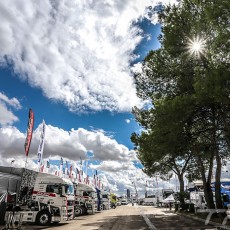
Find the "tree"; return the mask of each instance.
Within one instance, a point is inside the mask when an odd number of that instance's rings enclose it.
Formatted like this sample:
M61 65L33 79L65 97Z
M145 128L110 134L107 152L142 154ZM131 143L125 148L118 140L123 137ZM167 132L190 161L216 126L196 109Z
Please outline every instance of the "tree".
M157 157L158 161L172 157L182 158L190 154L200 170L205 190L205 194L209 208L213 208L212 190L210 185L213 172L214 159L217 165L215 177L216 181L215 192L217 208L222 208L220 189L221 166L224 158L229 154L230 108L229 88L230 80L229 65L230 61L229 42L229 11L230 3L226 0L211 1L207 0L183 0L179 6L169 6L163 9L159 16L163 34L160 38L162 48L156 51L151 51L144 60L142 73L135 76L138 96L144 99L148 99L152 105L151 109L134 109L133 112L137 120L146 130L138 138L139 156L145 166L150 165ZM189 50L194 44L194 39L202 49L198 50ZM142 146L151 140L151 145L144 147ZM204 175L208 169L208 176ZM143 143L142 138L146 139Z

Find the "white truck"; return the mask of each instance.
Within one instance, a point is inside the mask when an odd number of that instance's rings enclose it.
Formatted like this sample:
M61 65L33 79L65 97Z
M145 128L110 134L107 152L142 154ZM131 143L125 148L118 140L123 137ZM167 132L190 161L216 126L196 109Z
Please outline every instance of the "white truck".
M74 182L75 204L74 210L75 214L75 216L83 215L88 213L89 214L94 214L97 210L97 198L96 191L94 187L87 184L82 183L78 182Z
M206 202L205 201L204 192L202 191L193 191L191 192L190 193L190 203L193 203L196 211L198 209L203 209L207 208Z
M65 179L51 174L37 172L29 169L21 168L6 167L0 166L0 194L6 192L8 195L6 200L5 220L9 219L8 216L11 215L14 210L14 219L17 220L21 215L22 219L22 222L36 223L40 225L48 225L52 222L57 223L64 220L68 220L73 218L74 210L74 192L73 183L69 179Z
M111 204L110 203L110 193L107 191L101 191L102 201L102 208L103 210L107 210L110 209Z

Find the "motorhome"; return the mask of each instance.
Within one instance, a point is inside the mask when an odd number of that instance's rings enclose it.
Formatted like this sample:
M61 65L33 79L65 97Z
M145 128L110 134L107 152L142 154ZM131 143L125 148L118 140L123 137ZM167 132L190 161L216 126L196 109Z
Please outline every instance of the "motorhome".
M69 179L65 179L58 176L45 173L37 172L36 171L23 168L6 167L0 166L0 194L7 192L7 197L0 205L6 205L5 214L5 220L12 212L13 209L17 204L18 208L16 213L15 211L15 220L22 214L23 216L22 222L35 222L40 225L47 225L53 222L57 223L64 220L68 220L73 218L74 204L74 194L73 183Z

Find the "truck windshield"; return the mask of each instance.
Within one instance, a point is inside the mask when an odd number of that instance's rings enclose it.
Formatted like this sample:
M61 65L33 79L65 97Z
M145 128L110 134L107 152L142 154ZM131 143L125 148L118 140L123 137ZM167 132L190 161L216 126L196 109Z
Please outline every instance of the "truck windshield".
M64 185L65 187L65 194L70 195L74 195L74 189L73 185L69 184L68 185Z

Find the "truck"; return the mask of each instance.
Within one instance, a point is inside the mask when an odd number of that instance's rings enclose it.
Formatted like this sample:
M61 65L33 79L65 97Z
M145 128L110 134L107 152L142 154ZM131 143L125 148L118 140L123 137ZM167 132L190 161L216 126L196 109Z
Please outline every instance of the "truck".
M190 191L190 202L194 204L195 205L195 209L203 209L207 208L207 205L205 199L203 187L203 182L201 181L196 181L192 183L189 189ZM228 205L230 205L230 183L229 179L221 179L221 189L220 191L224 208L228 208ZM215 204L215 182L214 180L211 184L211 188L213 192L213 198Z
M113 193L110 193L110 208L116 208L117 204L117 199L118 201L117 196L117 195Z
M97 197L95 188L92 186L84 183L78 182L74 182L74 186L75 202L74 209L75 217L78 216L86 214L94 214L97 210Z
M103 210L107 210L110 209L110 193L106 191L101 191L102 201L102 208Z
M57 223L61 221L73 219L74 209L74 194L73 183L69 180L55 175L44 173L24 168L17 168L0 166L0 194L7 193L6 199L2 200L1 207L6 206L3 215L5 215L5 220L9 219L8 216L14 214L14 219L17 220L22 215L22 222L36 223L40 225L48 225L51 223Z

